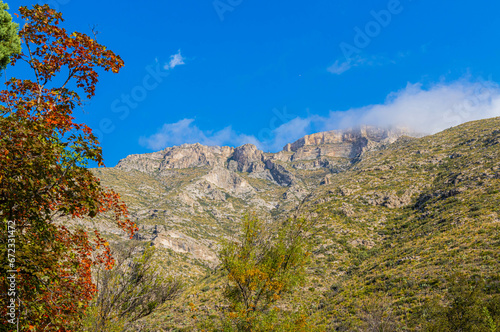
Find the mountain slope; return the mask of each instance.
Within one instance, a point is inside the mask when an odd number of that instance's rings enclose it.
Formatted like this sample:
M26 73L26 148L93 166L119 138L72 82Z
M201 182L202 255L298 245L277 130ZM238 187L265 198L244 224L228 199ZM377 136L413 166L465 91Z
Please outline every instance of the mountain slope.
M451 277L458 272L469 279L479 278L486 281L485 303L500 296L500 150L500 117L468 123L431 136L416 138L404 136L405 132L373 128L314 134L288 145L278 154L266 154L249 145L237 148L188 145L171 148L152 154L126 157L116 168L94 170L103 182L122 193L140 227L137 243L152 243L165 250L163 259L169 262L169 270L192 278L192 285L178 302L168 305L143 322L158 330L185 326L187 331L194 322L187 303L203 309L203 315L217 315L215 307L221 300L220 273L209 269L216 266L217 239L235 232L243 214L252 210L266 218L286 218L303 198L302 213L317 222L312 264L308 284L294 295L320 314L330 330L357 330L373 315L367 307L383 308L382 316L390 315L396 323L408 329L420 330L427 304L443 300Z
M383 147L407 132L402 129L383 130L371 127L362 127L343 131L334 131L311 135L294 143L278 153L265 153L250 144L235 148L187 144L153 153L129 156L119 162L116 167L92 170L104 185L112 187L122 195L140 229L135 239L145 244L150 242L165 250L172 269L181 274L193 278L202 274L208 268L213 268L217 263L215 251L219 238L235 233L243 215L251 211L265 217L282 215L292 209L310 192L322 183L328 182L328 177L349 167L352 162L368 151ZM116 234L116 230L105 227L100 229L105 233ZM117 241L125 240L114 236Z
M350 330L359 323L363 305L377 297L390 304L397 317L414 328L421 324L417 318L432 299L442 300L449 283L448 278L459 272L472 280L475 276L486 281L489 294L494 297L500 295L500 215L500 144L499 118L470 123L419 139L401 139L383 151L369 152L353 167L331 179L331 184L317 191L308 204L308 210L315 212L325 227L320 246L321 256L314 261L322 281L322 299L324 314L337 323L332 324Z

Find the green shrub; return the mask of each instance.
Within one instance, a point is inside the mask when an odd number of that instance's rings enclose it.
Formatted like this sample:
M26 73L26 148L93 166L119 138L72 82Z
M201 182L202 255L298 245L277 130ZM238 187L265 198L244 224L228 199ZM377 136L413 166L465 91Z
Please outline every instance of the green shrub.
M471 279L463 275L454 275L449 282L449 287L445 299L447 304L441 305L435 302L430 308L430 318L426 325L425 331L433 332L458 331L479 332L496 332L500 319L500 314L498 300L490 299L485 292L485 284L483 280L479 279Z

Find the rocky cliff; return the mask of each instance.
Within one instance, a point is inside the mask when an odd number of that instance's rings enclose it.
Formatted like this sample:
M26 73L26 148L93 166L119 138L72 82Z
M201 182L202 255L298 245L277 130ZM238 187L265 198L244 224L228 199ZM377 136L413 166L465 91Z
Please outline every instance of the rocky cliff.
M398 138L405 135L412 136L418 135L407 129L403 128L386 129L369 126L364 126L345 130L338 130L318 133L307 135L293 143L288 143L282 151L293 152L292 160L303 160L314 159L323 156L335 158L348 158L352 159L358 157L365 151L381 145L392 143Z
M265 153L257 149L256 145L248 144L234 148L230 147L204 146L199 143L170 147L158 152L139 155L131 155L120 161L116 167L123 170L136 170L147 173L158 172L159 174L166 173L171 169L183 169L195 167L224 167L233 172L260 173L273 170L277 166L271 161L276 160L285 162L320 159L321 157L354 159L360 156L363 152L392 143L403 135L417 137L417 134L403 128L385 129L368 126L363 126L358 128L317 133L305 136L293 143L289 143L284 147L282 152L276 153ZM317 167L325 167L325 165L317 164Z
M288 211L317 187L330 183L331 176L348 168L368 151L381 149L409 132L399 129L390 130L371 127L362 127L341 131L332 131L305 136L294 143L288 144L279 153L265 153L250 143L236 148L187 144L167 148L158 152L129 156L121 160L115 168L93 170L103 183L116 189L128 203L132 216L141 228L135 238L138 243L148 242L172 253L169 261L178 261L180 274L197 275L204 266L213 266L216 262L215 247L221 235L232 235L244 213L250 211L266 217L277 216ZM103 229L114 235L117 230Z

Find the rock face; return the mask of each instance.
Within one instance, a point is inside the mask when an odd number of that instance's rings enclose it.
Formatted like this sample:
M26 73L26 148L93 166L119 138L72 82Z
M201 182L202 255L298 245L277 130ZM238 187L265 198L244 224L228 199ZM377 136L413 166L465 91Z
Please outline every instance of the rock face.
M233 167L229 167L239 172L245 172L260 171L264 170L264 166L263 162L264 158L264 155L262 151L258 150L256 146L252 144L245 144L245 145L235 148L234 152L228 163L235 162Z
M206 146L197 143L195 144L186 144L176 147L167 148L161 151L153 153L137 155L131 155L120 161L116 167L125 170L135 170L148 173L157 171L162 172L171 169L183 169L187 168L208 166L212 167L224 165L224 160L234 153L234 148L228 147Z
M267 169L269 170L272 177L275 182L280 185L285 186L289 186L295 183L296 179L294 175L283 166L275 163L270 160L266 160L265 164Z
M239 176L235 173L221 167L215 167L211 172L203 177L206 181L224 190L234 194L240 194L249 193L254 190L252 186L245 180Z
M279 153L265 153L250 143L236 148L188 144L172 147L153 153L129 156L121 160L115 168L96 170L103 183L112 187L122 194L130 209L133 219L142 227L135 237L135 241L143 241L176 253L180 262L192 259L198 262L203 261L210 267L216 261L215 250L211 247L222 234L230 236L242 217L242 211L249 211L265 216L275 216L290 210L306 197L314 187L331 184L331 176L349 167L366 151L379 148L392 142L402 135L407 134L404 130L388 130L369 127L362 127L357 129L325 132L306 136L286 146ZM393 198L373 198L373 204L400 205L405 203Z
M336 158L347 158L351 159L355 158L367 150L377 146L394 142L398 138L404 135L416 135L408 130L403 128L389 129L384 129L368 126L363 126L358 128L352 129L323 132L305 136L293 143L288 144L282 149L287 152L294 152L292 160L313 160L324 156Z
M385 144L390 144L403 135L416 136L416 134L402 128L390 129L384 129L368 126L364 126L359 128L324 132L308 135L292 143L287 144L280 153L272 154L265 154L252 144L248 144L235 148L230 147L206 146L196 143L167 148L159 152L137 155L131 155L120 161L116 167L125 171L135 170L147 173L157 172L161 173L173 169L183 169L196 167L221 168L226 168L232 172L261 173L271 174L272 178L281 185L290 185L293 181L283 168L277 166L273 161L277 160L284 162L315 160L315 165L302 164L294 167L299 169L326 168L330 165L328 158L334 158L354 159L365 151L376 148Z
M197 259L208 262L211 264L218 262L217 257L214 252L207 247L198 243L196 240L177 231L169 231L164 233L160 233L153 241L154 245L173 250L174 252L181 253L187 253L193 256Z
M358 128L343 130L337 130L322 132L304 136L304 137L292 143L287 144L284 148L285 151L292 151L296 152L299 148L306 146L314 146L330 144L354 143L360 141L368 141L381 142L385 141L392 142L401 136L409 134L409 130L400 128L396 129L385 129L369 126L363 126Z

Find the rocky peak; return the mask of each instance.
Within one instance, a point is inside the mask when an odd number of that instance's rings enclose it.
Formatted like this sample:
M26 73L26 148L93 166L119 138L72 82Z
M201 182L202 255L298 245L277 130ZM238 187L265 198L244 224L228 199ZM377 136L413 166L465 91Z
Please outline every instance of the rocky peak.
M357 157L366 150L382 144L392 143L400 137L406 135L416 136L415 134L404 128L393 128L387 129L370 126L361 126L361 127L342 130L335 130L307 135L292 143L286 144L282 151L295 153L290 160L309 160L324 157L344 158L353 159Z
M256 146L252 144L245 144L245 145L235 148L234 152L230 158L228 168L236 170L240 172L251 172L260 166L263 166L264 155L262 151L258 150Z
M288 143L283 149L284 151L291 152L296 152L301 148L307 146L316 146L328 144L354 143L364 139L376 142L386 142L391 143L401 136L406 135L413 135L408 129L400 128L387 129L370 126L360 126L362 127L352 128L344 130L334 130L307 135L292 143Z
M327 185L334 183L336 175L350 169L354 158L363 158L362 152L394 141L406 132L402 130L389 130L372 127L361 127L356 129L324 132L308 135L286 146L283 151L276 153L265 153L252 144L247 144L234 148L230 147L206 146L199 144L186 144L167 148L157 152L138 155L131 155L120 161L114 170L110 170L108 180L115 181L120 175L126 185L120 184L123 196L130 200L133 217L144 226L136 237L136 241L146 241L172 250L185 259L189 257L212 264L216 258L213 246L214 234L227 232L241 219L240 210L255 211L264 215L278 215L292 209L320 184ZM395 207L400 202L394 199L387 202ZM126 174L133 170L148 174Z
M164 149L165 154L162 162L159 169L185 168L208 166L221 166L224 164L224 160L233 152L233 148L228 147L206 146L197 143L195 144L185 144L178 147Z
M122 160L118 163L117 168L125 170L136 170L148 173L157 171L161 172L170 169L177 169L208 166L212 167L219 166L224 166L225 162L229 156L233 154L234 148L229 147L205 146L197 143L195 144L184 144L180 146L170 147L158 152L138 155L131 155Z
M166 172L171 169L180 169L198 167L207 167L211 169L227 168L230 172L243 172L250 173L252 177L272 180L279 184L288 186L294 181L293 177L286 171L286 167L280 166L275 162L303 162L318 161L312 164L294 164L293 167L304 169L328 168L330 164L327 158L352 160L359 157L364 151L376 148L381 145L391 143L403 135L412 135L408 130L401 128L386 129L369 126L363 126L356 128L323 132L307 135L293 143L287 144L281 152L274 154L265 154L252 144L247 144L234 148L230 147L206 146L199 144L186 144L167 148L159 152L129 156L118 163L117 168L125 170L136 170L147 173Z

